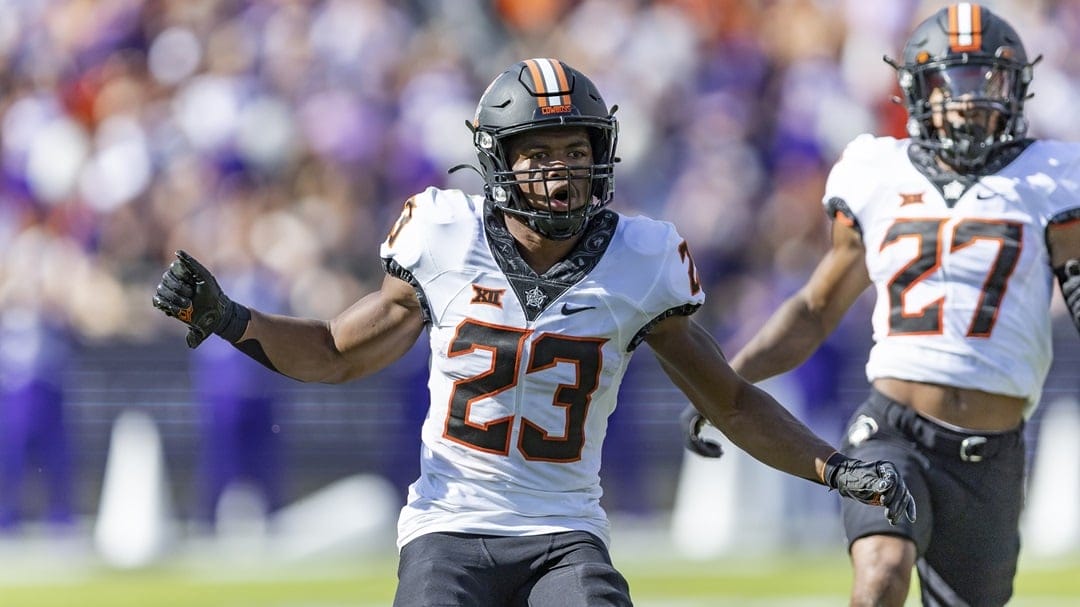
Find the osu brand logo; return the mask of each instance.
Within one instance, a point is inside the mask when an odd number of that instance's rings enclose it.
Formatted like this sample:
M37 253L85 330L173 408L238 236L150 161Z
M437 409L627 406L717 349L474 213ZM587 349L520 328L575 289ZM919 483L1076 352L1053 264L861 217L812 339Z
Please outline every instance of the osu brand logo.
M185 308L178 311L177 318L186 323L190 323L192 320L193 310L193 306L190 305Z

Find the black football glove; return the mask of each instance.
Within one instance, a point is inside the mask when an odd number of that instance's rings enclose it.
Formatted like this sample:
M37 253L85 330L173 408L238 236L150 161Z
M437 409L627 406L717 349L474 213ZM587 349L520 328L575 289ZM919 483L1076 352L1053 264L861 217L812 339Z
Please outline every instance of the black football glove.
M866 504L885 507L887 519L894 525L899 522L901 516L906 516L913 523L916 518L916 508L914 500L893 463L886 461L867 462L847 457L837 452L828 458L825 465L824 481L827 486L838 491L840 495Z
M209 270L182 249L176 252L177 257L163 275L153 298L153 305L169 316L177 318L189 326L186 338L187 345L191 348L198 347L212 332L234 344L243 335L250 317L250 310L232 301L223 293L216 280Z
M1063 267L1058 270L1058 276L1062 293L1065 299L1069 313L1076 327L1080 330L1080 261L1071 258Z
M685 433L685 447L696 454L710 458L719 458L723 453L722 446L716 441L702 437L700 432L708 422L692 405L686 407L680 415L680 421Z

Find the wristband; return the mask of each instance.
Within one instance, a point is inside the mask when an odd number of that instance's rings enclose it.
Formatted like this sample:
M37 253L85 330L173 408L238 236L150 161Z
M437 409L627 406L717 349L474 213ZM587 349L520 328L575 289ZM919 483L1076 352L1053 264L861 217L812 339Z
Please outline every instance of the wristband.
M238 342L246 330L251 317L250 310L245 306L241 305L229 300L223 312L223 321L214 332L227 341L234 344Z

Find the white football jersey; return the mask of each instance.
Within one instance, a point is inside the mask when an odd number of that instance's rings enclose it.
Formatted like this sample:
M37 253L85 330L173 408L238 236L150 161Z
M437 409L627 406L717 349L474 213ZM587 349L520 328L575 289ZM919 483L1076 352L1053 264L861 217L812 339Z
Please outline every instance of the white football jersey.
M1080 145L1036 140L993 174L965 177L934 169L922 148L912 148L910 140L862 135L850 143L828 177L824 199L829 215L855 224L866 248L866 265L877 292L872 322L874 343L865 369L869 380L886 377L975 389L1029 399L1028 415L1037 403L1051 360L1050 300L1054 281L1045 236L1048 224L1080 208Z
M411 198L380 251L389 272L414 284L426 312L431 349L429 389L432 402L422 428L421 475L411 487L399 520L398 546L428 532L455 532L520 536L571 530L588 531L608 541L608 522L599 501L601 448L623 374L633 352L653 322L671 314L691 314L705 300L688 249L671 224L604 211L593 218L575 251L540 277L522 260L506 227L485 207L483 198L456 191L431 188Z

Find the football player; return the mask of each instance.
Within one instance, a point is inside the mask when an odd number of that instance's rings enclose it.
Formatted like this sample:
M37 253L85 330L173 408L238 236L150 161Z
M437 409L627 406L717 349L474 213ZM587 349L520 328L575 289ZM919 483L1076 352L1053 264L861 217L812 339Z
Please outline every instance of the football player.
M1023 426L1037 404L1051 360L1051 299L1056 275L1073 321L1080 325L1080 145L1026 138L1023 108L1034 69L1015 30L1000 17L979 4L957 3L941 9L917 26L903 50L902 63L886 59L895 70L909 115L907 139L861 135L849 144L827 180L823 203L832 221L832 246L803 288L785 302L732 361L734 370L755 383L793 368L805 361L834 329L857 297L872 285L877 296L872 318L874 344L865 368L872 392L851 418L843 450L848 456L896 461L917 503L919 520L883 525L868 507L845 500L842 515L854 571L851 605L904 605L913 567L917 566L924 606L1003 606L1012 594L1020 543L1018 527L1024 493L1025 453ZM691 449L701 443L696 416L689 415Z
M712 336L689 318L705 300L689 248L670 223L622 215L606 208L613 196L618 122L588 77L557 59L537 58L516 63L488 85L470 127L485 185L481 196L431 188L410 198L380 249L387 274L381 287L329 322L269 315L237 304L224 295L210 272L187 253L179 252L157 288L153 305L190 325L187 342L193 348L213 332L273 370L303 381L340 382L368 375L399 359L425 330L431 345L429 411L422 428L421 475L411 487L398 523L399 569L395 605L542 606L631 605L627 583L611 562L599 478L601 446L629 358L643 342L651 346L669 376L703 414L738 445L771 466L830 487L855 500L886 507L884 519L914 518L909 492L890 462L848 459L812 433L771 398L731 371Z

